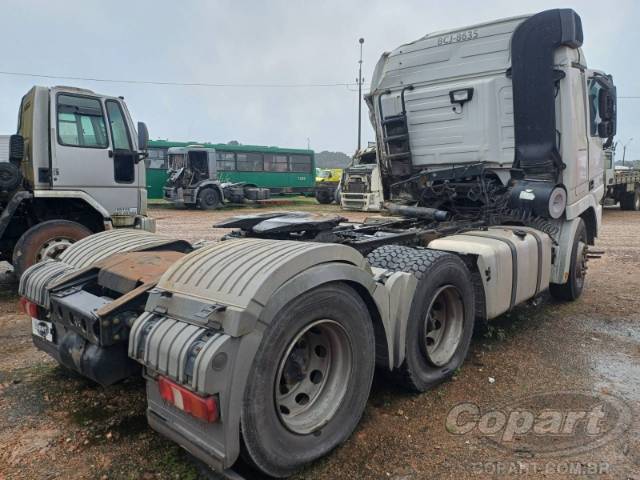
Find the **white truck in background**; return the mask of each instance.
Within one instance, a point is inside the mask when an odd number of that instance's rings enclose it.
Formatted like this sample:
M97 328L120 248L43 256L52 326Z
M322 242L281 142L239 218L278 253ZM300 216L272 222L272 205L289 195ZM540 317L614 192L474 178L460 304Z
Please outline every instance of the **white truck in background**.
M383 55L376 67L367 101L377 138L377 155L388 215L359 224L345 222L342 217L290 212L238 216L216 226L234 229L224 240L195 249L186 243L139 231L100 232L71 246L56 260L36 264L23 274L19 290L25 310L32 319L33 343L66 367L106 385L142 371L146 384L149 425L219 471L231 468L241 454L258 471L280 478L327 454L352 434L366 406L375 365L408 390L423 392L450 378L466 359L474 328L547 291L556 299L572 301L583 293L588 249L600 231L604 185L603 149L611 144L616 127L615 88L611 77L586 66L580 17L571 9L559 9L432 34Z
M606 190L604 200L604 205L614 205L619 203L621 209L629 211L640 211L640 169L634 168L616 168L614 164L615 151L612 149L608 149L605 154L605 184Z
M144 123L138 123L138 136L123 98L100 95L88 90L69 87L48 87L34 86L22 99L19 112L17 134L0 137L0 260L9 260L18 276L31 265L43 259L56 257L72 243L90 234L117 227L135 227L153 231L156 227L147 215L144 159L148 134Z
M340 184L340 189L341 193L340 202L341 208L345 210L370 211L374 212L382 210L384 200L383 196L382 181L377 160L377 149L375 143L357 152L354 156L349 166L344 169Z

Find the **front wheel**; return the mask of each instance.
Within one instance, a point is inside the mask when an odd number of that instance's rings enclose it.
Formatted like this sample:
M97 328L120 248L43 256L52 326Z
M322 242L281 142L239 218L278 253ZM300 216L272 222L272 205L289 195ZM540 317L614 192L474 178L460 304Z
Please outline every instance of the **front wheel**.
M554 299L565 301L573 301L580 297L582 293L586 274L587 252L587 247L588 243L586 227L583 219L578 219L579 223L576 230L572 246L571 261L569 269L569 276L567 282L563 284L550 283L549 288L549 292Z
M216 189L212 188L203 188L198 194L198 205L201 209L205 210L209 210L219 208L222 203L221 198L219 193Z
M379 248L370 253L367 259L372 266L414 274L419 281L412 299L406 334L404 363L393 373L393 379L408 389L419 392L423 392L450 378L462 364L468 352L474 329L475 306L474 287L471 273L459 257L446 252L426 249L421 250L404 246L388 245Z
M28 268L34 264L46 259L55 259L67 248L72 244L81 239L92 234L91 230L76 222L65 220L50 220L38 224L27 230L16 243L13 254L13 264L15 272L19 277Z
M349 437L357 425L364 410L371 386L375 361L374 332L366 304L353 288L341 283L332 283L311 290L296 298L283 308L266 329L248 378L241 414L241 428L243 443L243 454L250 463L266 474L277 477L288 476L306 464L326 454Z

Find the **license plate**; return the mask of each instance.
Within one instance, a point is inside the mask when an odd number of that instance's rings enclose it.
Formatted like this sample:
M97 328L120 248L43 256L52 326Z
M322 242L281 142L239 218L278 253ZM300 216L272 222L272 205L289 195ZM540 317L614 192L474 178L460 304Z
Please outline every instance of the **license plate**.
M32 332L33 334L50 342L53 342L54 328L53 324L50 322L39 320L32 317Z

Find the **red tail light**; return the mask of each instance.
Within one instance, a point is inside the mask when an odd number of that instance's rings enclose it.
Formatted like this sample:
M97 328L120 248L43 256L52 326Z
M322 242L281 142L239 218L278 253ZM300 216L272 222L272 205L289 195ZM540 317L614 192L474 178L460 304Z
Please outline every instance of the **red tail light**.
M210 423L216 422L219 418L219 412L217 400L215 396L202 397L179 385L164 377L158 377L158 384L159 390L162 398L179 409L195 417Z
M23 297L19 301L21 307L25 314L33 318L39 319L39 306L36 304Z

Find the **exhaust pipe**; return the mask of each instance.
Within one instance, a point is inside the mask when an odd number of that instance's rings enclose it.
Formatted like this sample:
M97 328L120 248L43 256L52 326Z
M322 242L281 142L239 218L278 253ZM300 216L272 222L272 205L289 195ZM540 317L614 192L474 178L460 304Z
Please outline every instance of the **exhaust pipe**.
M392 214L412 218L417 218L438 221L445 221L449 219L449 212L432 208L402 205L394 203L386 202L383 206Z

